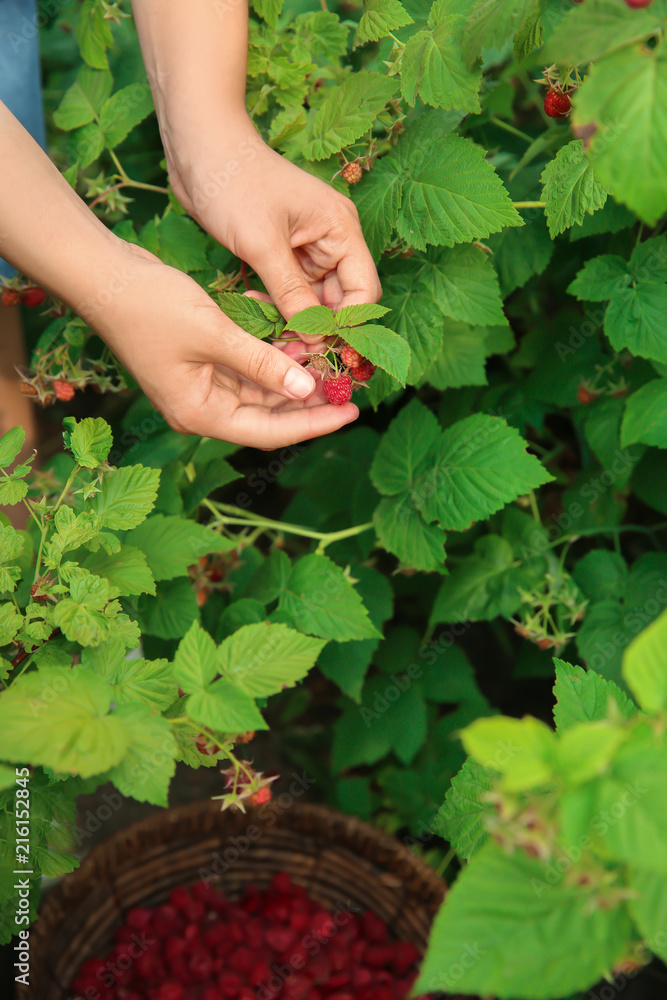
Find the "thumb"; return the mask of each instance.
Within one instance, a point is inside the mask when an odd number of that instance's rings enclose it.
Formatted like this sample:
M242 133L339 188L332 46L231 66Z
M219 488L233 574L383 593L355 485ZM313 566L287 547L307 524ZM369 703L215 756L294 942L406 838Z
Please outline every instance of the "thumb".
M295 258L291 249L288 245L284 250L272 253L270 262L262 263L258 272L273 302L283 317L289 322L296 313L310 307L322 305ZM305 343L312 343L321 340L321 335L301 335Z
M218 334L203 348L207 361L213 358L248 380L263 388L295 400L306 400L316 388L316 383L312 375L290 356L272 345L249 334L235 324L228 321L223 323Z

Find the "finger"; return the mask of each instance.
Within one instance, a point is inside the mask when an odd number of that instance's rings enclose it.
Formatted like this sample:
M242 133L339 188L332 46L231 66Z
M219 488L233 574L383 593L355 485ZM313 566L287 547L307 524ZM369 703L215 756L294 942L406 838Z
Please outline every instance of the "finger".
M334 432L356 419L359 413L358 408L351 402L338 407L328 402L316 406L276 412L264 407L249 405L240 405L231 413L225 413L219 401L217 387L213 388L206 401L200 408L195 423L190 432L227 441L239 445L269 450L294 444Z
M315 379L290 355L251 335L233 323L222 323L218 337L213 338L204 345L200 342L197 347L205 356L209 364L211 358L259 386L288 398L302 400L311 395L315 388Z
M325 278L323 285L323 303L336 312L341 306L343 301L344 293L338 276L337 271L331 271Z
M262 280L272 300L285 319L289 322L294 315L309 307L321 305L319 298L298 263L290 247L286 246L278 250L273 250L270 256L261 261L255 269ZM308 343L322 338L317 335L304 335L303 339Z
M361 235L353 243L350 251L343 256L338 264L337 275L342 291L342 296L338 308L349 305L379 302L382 295L382 290L377 271L370 253Z

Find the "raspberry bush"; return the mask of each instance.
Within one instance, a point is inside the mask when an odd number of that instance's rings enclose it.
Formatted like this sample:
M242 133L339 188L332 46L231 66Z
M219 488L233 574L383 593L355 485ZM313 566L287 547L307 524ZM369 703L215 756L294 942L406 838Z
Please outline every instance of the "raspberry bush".
M284 760L311 769L321 798L394 831L455 884L437 919L416 990L549 1000L576 995L607 975L619 984L657 956L667 961L667 751L664 720L667 707L667 339L663 317L667 305L666 0L519 0L369 0L320 6L307 0L254 0L250 26L247 108L270 146L352 197L383 281L382 305L307 310L286 324L272 304L240 295L259 280L189 219L170 189L132 20L121 3L66 0L42 31L51 154L68 179L115 232L192 275L230 317L258 337L326 333L329 350L311 360L341 404L354 389L360 422L337 436L268 456L214 441L180 436L164 422L84 322L20 277L6 286L3 302L28 305L32 355L21 389L65 418L65 450L35 471L17 464L19 430L0 440L1 501L30 507L26 531L2 524L2 825L3 937L15 932L11 896L17 772L32 788L32 913L37 903L39 873L59 875L77 864L72 826L77 796L108 780L124 795L164 806L176 764L219 768L221 805L266 804L275 783L259 753L237 746L270 725Z

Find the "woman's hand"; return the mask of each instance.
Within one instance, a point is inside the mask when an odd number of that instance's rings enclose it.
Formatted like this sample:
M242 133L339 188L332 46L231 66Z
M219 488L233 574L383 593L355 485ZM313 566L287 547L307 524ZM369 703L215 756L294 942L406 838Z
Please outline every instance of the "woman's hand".
M379 301L381 289L376 269L365 242L354 203L334 189L282 157L263 142L248 118L240 115L212 133L174 131L164 138L171 183L181 203L213 237L250 265L261 278L272 300L286 319L311 305L324 304L336 310L345 305Z
M334 407L325 397L319 382L301 366L308 353L322 345L293 342L280 347L255 338L234 324L193 280L141 248L119 242L124 260L117 263L127 282L119 293L104 297L104 307L89 301L77 308L139 382L152 403L174 430L269 450L333 432L358 417L358 408L352 403Z

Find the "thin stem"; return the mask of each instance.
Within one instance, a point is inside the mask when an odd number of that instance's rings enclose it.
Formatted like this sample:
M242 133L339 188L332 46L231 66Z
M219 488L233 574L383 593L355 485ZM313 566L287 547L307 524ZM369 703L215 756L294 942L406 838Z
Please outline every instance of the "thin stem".
M355 536L373 528L373 523L371 522L334 532L320 532L297 525L290 524L261 517L232 506L205 500L202 505L206 507L218 517L221 525L237 525L246 527L253 526L317 540L322 544L317 548L322 549L336 541ZM244 516L227 516L227 511L231 511L235 515L239 514Z
M395 43L395 44L401 48L405 48L405 43L401 42L393 33L389 32L387 34Z
M513 203L514 207L518 209L541 208L545 208L547 203L540 201L517 201Z
M635 525L626 525L614 527L602 528L591 528L585 529L562 536L550 544L547 548L553 548L565 542L573 542L582 537L587 537L600 534L605 535L616 535L622 532L631 531L646 534L653 534L658 531L667 528L667 521L651 527Z
M532 515L535 521L539 525L541 525L541 520L534 490L530 490L529 497L530 506Z
M507 122L505 122L493 115L489 115L488 121L493 124L509 133L514 135L529 143L529 144L533 142L533 138L528 135Z
M110 149L108 152L122 179L125 181L129 180L128 176L120 162L114 150Z
M451 847L441 862L437 867L436 872L439 876L443 876L451 861L455 858L457 853L455 848Z

